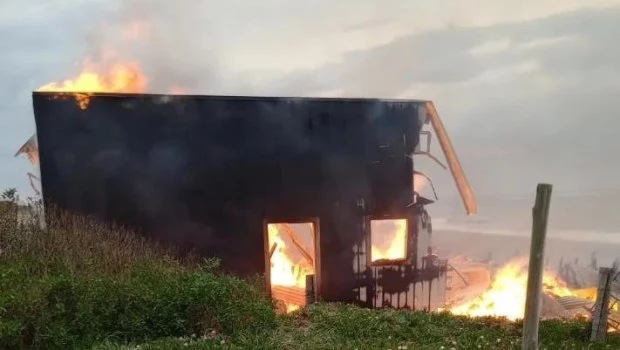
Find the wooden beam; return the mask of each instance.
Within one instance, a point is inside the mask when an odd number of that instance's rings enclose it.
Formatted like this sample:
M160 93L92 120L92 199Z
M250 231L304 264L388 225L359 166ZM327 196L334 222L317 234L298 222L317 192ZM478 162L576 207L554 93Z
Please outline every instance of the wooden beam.
M448 164L449 168L461 197L467 214L472 215L477 213L477 205L476 198L461 166L455 150L433 103L429 101L425 103L428 116L439 142L441 148Z
M313 257L303 246L299 240L297 236L290 226L291 225L285 224L279 224L279 225L282 229L283 232L290 238L293 243L299 250L306 260L310 263L313 268L314 266L314 261Z
M542 299L542 282L544 263L544 253L547 225L552 189L552 185L548 184L538 184L535 204L532 210L533 221L528 270L528 276L525 307L525 311L523 327L522 350L538 350L538 335L541 309Z

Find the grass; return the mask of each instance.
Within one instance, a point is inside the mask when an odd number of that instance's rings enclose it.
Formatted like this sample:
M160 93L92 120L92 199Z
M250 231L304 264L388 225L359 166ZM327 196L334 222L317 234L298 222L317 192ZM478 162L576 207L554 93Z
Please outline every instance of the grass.
M521 325L499 319L471 319L444 314L432 314L385 310L368 310L342 305L316 305L305 311L283 318L278 328L273 332L256 336L219 337L215 339L161 339L150 343L140 344L139 349L394 349L520 349L520 333ZM605 344L592 344L587 341L588 328L587 323L579 321L570 322L544 321L541 328L541 349L620 349L620 339L611 336ZM135 349L135 346L127 345L102 344L98 349Z
M172 339L160 339L154 342L139 344L139 349L393 349L521 349L521 324L495 318L485 318L473 319L445 314L438 314L388 310L370 310L344 305L325 304L313 306L308 309L280 319L280 324L274 331L260 334L239 334L233 337L219 335L209 339L192 338ZM587 322L575 320L570 322L554 321L545 321L541 323L540 338L541 349L620 349L620 338L616 336L610 337L606 343L592 344L587 341L589 328ZM137 345L122 345L107 343L98 345L97 349L105 350L138 349Z
M56 349L89 348L100 342L141 342L164 337L180 337L195 334L207 334L212 331L233 336L242 330L246 334L269 331L278 325L272 303L259 289L237 278L219 275L213 260L199 262L195 259L179 259L173 250L157 245L118 227L106 227L94 221L51 210L46 230L30 223L17 224L13 207L5 205L0 208L0 349Z
M0 208L0 349L302 349L520 349L520 324L496 318L473 319L445 314L435 314L388 310L371 310L336 304L318 304L290 315L276 317L271 300L263 295L258 285L218 273L216 260L199 261L195 258L179 258L175 251L134 235L118 227L105 227L93 221L55 211L51 213L45 230L31 223L18 224L15 219L15 207L5 203ZM620 336L610 336L605 344L591 344L587 341L589 326L585 320L575 320L570 322L542 321L540 333L541 349L620 349Z

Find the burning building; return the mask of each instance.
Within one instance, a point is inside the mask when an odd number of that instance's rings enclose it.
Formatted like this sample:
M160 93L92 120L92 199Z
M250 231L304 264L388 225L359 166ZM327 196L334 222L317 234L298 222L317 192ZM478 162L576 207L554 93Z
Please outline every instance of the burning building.
M434 202L416 191L417 181L427 181L425 175L414 169L414 155L430 155L430 132L422 129L427 123L432 126L463 199L467 214L476 213L476 202L432 101L404 100L245 97L132 94L127 93L61 94L54 92L35 92L33 96L43 197L46 204L135 228L140 233L210 257L218 257L225 271L243 277L264 274L271 293L291 310L304 305L307 288L317 300L353 303L368 307L386 307L434 310L444 304L447 263L435 255L432 246L432 224L426 206Z

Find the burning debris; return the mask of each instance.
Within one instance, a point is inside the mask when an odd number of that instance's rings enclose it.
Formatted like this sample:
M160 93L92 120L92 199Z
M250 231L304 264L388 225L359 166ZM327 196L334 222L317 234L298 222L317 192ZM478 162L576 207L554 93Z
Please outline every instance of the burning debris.
M36 134L30 137L18 150L15 155L16 157L22 154L25 154L32 165L37 165L39 161L38 148Z
M478 295L472 296L471 293L463 299L463 290L452 293L451 301L446 309L455 314L475 317L480 316L490 316L505 317L514 320L523 318L525 304L527 280L527 263L525 259L517 259L509 262L497 269L486 286L478 286ZM596 298L596 289L593 284L586 287L575 288L566 283L561 276L547 269L543 276L543 300L541 314L543 318L569 318L579 316L590 317L591 311ZM589 274L596 275L596 271L589 271ZM583 272L585 278L587 273Z
M37 139L36 134L34 134L20 147L14 156L16 157L22 154L25 154L30 162L33 166L37 166L39 162L39 157ZM31 187L33 191L37 196L41 195L40 191L35 184L35 180L36 181L40 182L40 178L30 172L27 173L29 181Z

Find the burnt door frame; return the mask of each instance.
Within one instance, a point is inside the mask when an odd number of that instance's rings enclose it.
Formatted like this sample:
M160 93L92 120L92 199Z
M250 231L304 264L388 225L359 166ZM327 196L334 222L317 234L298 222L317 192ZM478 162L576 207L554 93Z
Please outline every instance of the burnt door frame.
M321 294L321 257L320 253L321 249L320 238L320 217L288 218L279 217L271 219L263 219L262 228L264 248L263 249L263 253L265 260L265 270L264 272L266 284L266 291L270 297L272 297L271 284L271 258L269 254L270 249L269 242L268 224L299 224L312 223L313 227L314 251L314 281L315 299L319 301Z

